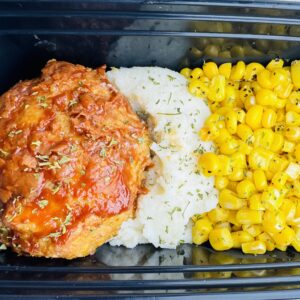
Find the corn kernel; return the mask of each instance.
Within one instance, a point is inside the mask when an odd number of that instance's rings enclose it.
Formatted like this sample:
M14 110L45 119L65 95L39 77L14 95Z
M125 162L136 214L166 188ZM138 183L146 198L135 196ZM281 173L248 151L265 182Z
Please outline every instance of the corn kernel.
M283 59L277 59L277 58L272 60L267 64L266 68L271 71L275 70L279 68L282 68L284 64L284 63Z
M231 181L242 181L240 180L244 179L244 170L240 168L233 168L233 169L230 175L228 175L228 179Z
M197 97L202 97L206 98L208 94L209 89L207 85L199 80L193 80L189 82L188 88L189 92L193 95Z
M262 241L254 241L250 242L244 243L242 245L242 249L243 253L248 254L264 254L266 251L266 244Z
M199 80L203 74L204 74L202 69L200 68L195 68L190 72L190 76L191 80Z
M220 162L217 155L213 153L207 152L203 154L202 154L199 159L199 166L205 176L212 176L216 174L217 174L218 170L219 170Z
M246 114L246 124L250 126L253 130L255 130L261 127L261 121L263 113L263 107L259 105L255 105L251 107Z
M208 215L209 219L214 223L227 221L229 214L228 210L225 209L221 207L218 206L212 210L209 213L208 211Z
M193 243L199 245L207 241L208 239L209 232L212 230L212 224L210 220L206 217L196 221L192 229L192 233Z
M229 189L225 189L221 191L219 197L219 203L222 208L232 210L236 210L246 206L246 202L245 200L238 197L231 191Z
M274 133L273 138L273 139L270 149L273 152L280 152L284 144L284 138L282 134L278 133Z
M262 233L263 230L261 225L256 224L252 225L246 224L244 225L242 225L242 227L243 231L248 233L249 234L253 237L255 237Z
M300 124L300 114L297 113L293 111L289 111L286 113L286 117L285 120L287 125L294 126L299 126Z
M225 76L226 79L229 79L231 73L232 65L231 63L224 63L220 65L219 68L219 74L221 74L221 75Z
M222 103L223 106L228 107L232 107L232 108L236 105L236 101L238 96L238 94L236 90L233 86L230 86L226 85L225 90L225 97Z
M262 89L258 91L256 95L256 100L257 104L265 106L275 106L276 102L277 102L277 98L276 94L272 91L268 89Z
M287 82L277 85L274 89L274 93L279 97L277 98L281 98L282 100L289 97L293 89L293 85L291 83ZM284 105L281 107L283 108L286 103L286 100L283 101ZM277 107L279 108L278 105Z
M252 195L254 194L255 190L255 186L252 181L248 180L250 179L245 179L238 183L237 187L236 188L238 196L242 198L247 199Z
M233 240L230 231L226 228L218 228L211 230L211 231L209 235L209 240L211 245L215 250L222 251L227 250L233 247Z
M257 210L261 211L265 210L265 208L262 203L261 198L261 194L255 194L251 196L249 200L249 208L252 210Z
M286 106L286 110L289 111L293 111L297 113L300 113L300 91L293 91L289 96Z
M228 178L227 178L224 176L216 176L215 179L215 188L217 188L219 190L225 189L227 186L229 182Z
M296 126L287 126L285 129L284 136L285 134L285 136L289 141L296 142L300 140L300 127Z
M211 82L209 86L209 90L207 96L210 101L221 102L225 99L225 77L222 75L215 75L211 80Z
M290 153L294 151L295 147L295 143L293 142L292 142L285 140L283 145L282 150L283 152Z
M192 70L189 68L183 68L182 70L181 68L180 74L184 76L185 78L190 79L190 75Z
M264 190L267 186L267 179L265 174L263 170L255 170L253 174L254 183L257 190L260 191Z
M227 129L230 134L235 134L237 130L237 124L238 120L237 119L237 113L234 111L229 111L231 112L227 113L225 120L226 126Z
M247 208L243 208L238 211L236 217L238 223L248 225L256 224L260 224L262 221L263 212L262 211L252 210Z
M237 119L239 123L244 123L245 121L246 114L244 110L240 109L238 109L236 110L237 114Z
M274 134L272 130L267 128L260 128L262 129L257 129L254 133L254 147L259 147L267 149L270 149L272 145L274 136Z
M268 233L264 232L260 234L257 238L260 242L261 241L265 242L267 251L273 251L275 249L275 245L273 240L272 239L272 238Z
M246 67L244 62L240 61L234 66L233 66L231 71L230 78L231 80L238 81L242 79L245 73L245 71Z
M267 170L269 170L268 169L270 162L273 157L273 153L270 151L266 150L262 148L254 148L248 157L249 166L254 170L258 169Z
M263 220L262 222L264 230L268 233L272 233L271 234L282 231L285 226L285 219L284 214L280 211L272 211L266 210L263 216Z
M277 171L281 171L285 170L288 165L289 164L287 160L278 156L276 156L274 155L271 160L269 164L269 171L273 172L271 173L276 173Z
M276 125L277 116L276 112L272 109L269 108L264 110L262 118L262 126L266 128L271 128Z
M290 245L294 239L295 235L295 233L293 229L287 226L280 232L275 233L273 237L273 238L275 242L276 247L279 246L284 247Z
M297 90L298 89L300 88L300 61L298 60L296 60L291 63L291 73L292 81Z
M288 178L288 175L285 173L280 171L276 173L275 174L272 179L272 184L278 189L280 189L284 187L286 182Z
M231 162L229 157L225 155L218 155L219 163L219 169L217 175L222 176L226 176L230 174L232 169L231 166Z
M220 145L220 151L221 153L226 155L230 155L234 153L238 150L239 146L239 144L237 140L233 138L230 139Z
M248 81L252 81L255 80L257 75L259 71L263 70L264 68L261 64L257 63L251 63L247 65L245 70L244 79Z
M254 137L252 129L248 125L244 124L239 124L236 131L237 135L245 142L248 144L252 144L254 141Z
M219 71L217 66L216 63L212 62L206 62L203 66L203 71L206 77L209 77L207 78L211 79L215 76L219 74Z
M266 69L264 69L259 72L258 71L257 77L257 81L261 87L265 89L269 89L271 90L274 86L274 81L273 83L271 74L272 75L270 71Z
M296 163L292 162L290 162L286 170L285 171L285 172L289 177L290 178L293 180L299 179L298 178L300 174L300 165Z
M298 162L299 164L300 160L300 143L296 145L295 150L295 155L296 159Z
M283 197L280 192L279 190L274 187L270 186L268 186L262 194L261 199L262 202L265 208L271 210L275 210L279 209L283 201Z
M292 225L294 224L293 222L295 217L296 211L296 204L290 199L284 199L284 200L280 208L280 209L283 213L285 217L286 221L286 222L288 225Z
M234 248L240 248L242 243L253 241L254 239L249 233L242 231L237 231L232 233L233 245Z

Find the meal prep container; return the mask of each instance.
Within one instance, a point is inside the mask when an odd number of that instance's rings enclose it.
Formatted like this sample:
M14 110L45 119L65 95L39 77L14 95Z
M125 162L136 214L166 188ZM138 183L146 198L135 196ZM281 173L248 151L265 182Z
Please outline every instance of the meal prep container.
M275 57L284 57L287 62L300 57L300 3L296 1L148 1L129 0L125 1L66 1L11 1L0 1L0 92L2 93L18 81L36 76L48 59L55 58L94 67L104 64L108 66L162 66L178 70L184 66L197 66L208 60L219 62L240 60L265 62ZM209 299L300 299L300 255L289 248L287 252L276 251L259 256L245 255L238 251L215 252L208 246L181 245L176 250L156 249L149 245L142 245L133 249L106 246L100 247L95 255L73 261L22 257L8 251L0 252L0 297L8 299L71 299L84 299L146 297Z

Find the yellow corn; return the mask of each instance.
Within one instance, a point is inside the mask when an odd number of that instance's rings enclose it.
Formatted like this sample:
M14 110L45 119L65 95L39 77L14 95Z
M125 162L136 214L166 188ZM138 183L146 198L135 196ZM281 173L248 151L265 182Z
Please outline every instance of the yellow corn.
M212 62L208 62L203 65L203 71L206 77L209 77L207 78L211 79L215 76L219 74L219 71L217 66L216 63Z
M260 191L264 190L267 186L267 179L265 174L263 170L255 170L253 174L254 183L257 190Z
M201 244L209 240L213 248L220 251L232 248L242 248L243 253L260 254L277 249L284 251L290 245L300 252L300 110L300 60L293 62L291 67L283 67L283 59L274 59L265 68L259 63L252 63L245 65L242 61L233 66L229 62L218 66L212 62L205 63L203 68L183 68L180 73L187 78L189 91L197 97L207 98L212 114L208 117L199 133L200 138L205 141L213 141L217 148L215 153L205 153L199 156L198 166L205 176L215 176L215 186L219 191L219 202L217 207L209 212L193 218L194 223L192 231L194 243ZM219 275L223 278L231 274Z
M266 210L263 216L263 222L262 220L263 227L266 232L270 234L276 233L282 231L285 226L285 219L284 214L280 211L272 211Z
M198 97L207 97L209 90L208 86L206 86L206 84L199 80L191 80L188 87L190 93L195 96Z
M254 225L245 224L243 225L242 226L243 231L248 233L249 234L253 237L255 237L259 235L263 230L261 225L254 224Z
M254 240L253 236L252 236L248 233L244 231L237 231L232 233L233 245L234 248L240 248L242 243L249 242Z
M244 77L245 80L250 81L255 80L257 75L259 71L263 70L264 68L261 64L257 63L253 62L255 63L251 63L246 66Z
M199 245L207 241L208 239L209 232L212 230L212 224L210 220L206 217L196 221L192 229L193 244L194 243L198 245Z
M273 152L280 152L281 148L282 149L284 142L284 138L282 134L278 133L275 132L273 135L273 139L270 149Z
M256 194L252 195L249 199L249 208L252 210L263 210L261 211L265 210L265 208L262 202L261 198L261 194Z
M273 157L273 153L270 151L266 150L262 148L254 148L251 152L248 158L248 161L250 166L253 170L260 169L264 170L268 170L269 165L271 160Z
M247 199L252 195L254 194L255 190L255 186L252 181L249 180L249 179L245 179L238 183L236 188L238 196L242 198Z
M284 199L284 200L280 208L280 209L284 215L285 216L286 222L288 225L292 225L294 224L293 222L295 217L296 211L296 205L293 200L289 199Z
M246 202L245 200L240 198L234 193L230 190L229 189L225 189L221 191L219 197L219 203L222 208L232 210L236 210L246 206Z
M215 228L217 229L212 229L209 235L209 240L211 245L215 250L222 251L227 250L233 247L233 240L230 232L228 228Z
M262 126L266 128L271 128L276 125L277 116L276 112L272 109L269 108L264 110L262 118Z
M261 200L263 204L266 209L275 210L279 209L283 201L283 197L279 190L274 187L270 186L265 189L265 190L262 194Z
M262 241L250 241L252 242L243 243L242 246L242 251L246 254L264 254L266 251L266 244Z
M228 178L224 176L216 176L215 179L215 187L219 190L225 189L227 186L229 182Z
M271 72L269 71L270 70L264 69L259 72L258 71L257 77L257 81L262 88L267 89L272 89L274 86L274 82L272 80L271 76Z
M184 76L185 78L190 79L190 75L192 70L189 68L183 68L180 72L180 74Z
M246 114L246 118L245 120L247 125L248 125L254 130L255 130L261 127L261 123L263 112L263 107L259 105L255 105L251 107Z
M225 98L225 77L222 75L215 75L211 80L211 82L209 86L209 90L207 96L210 101L220 102L224 100Z
M246 67L244 62L240 61L233 67L232 68L230 76L230 79L236 81L238 81L242 79L245 73L245 71Z
M232 65L231 63L223 63L225 64L221 64L219 67L219 74L220 74L224 76L225 76L226 79L229 79L231 73Z
M275 105L277 101L277 97L275 93L271 90L267 89L262 89L258 91L256 95L256 100L257 104L265 106L275 106Z
M212 210L207 214L210 220L214 223L222 222L227 221L229 214L228 210L224 209L225 208L219 207L218 206Z
M288 175L286 173L279 171L280 172L276 172L272 179L272 184L278 189L280 189L284 187L286 182L288 178Z
M248 225L256 224L260 224L262 221L263 212L262 211L252 210L247 208L243 208L238 211L236 217L238 223Z
M266 67L267 69L272 71L283 67L284 63L283 59L276 59L278 58L271 60L267 65Z
M226 155L230 155L234 153L238 150L239 146L239 144L237 140L233 138L230 138L230 139L220 145L220 151L221 153Z
M237 117L237 113L235 111L231 111L229 112L228 112L225 119L226 127L229 133L231 134L235 134L237 130L237 121L238 123Z
M259 147L267 149L270 149L272 145L274 136L274 134L272 130L267 128L260 128L262 129L257 129L254 133L254 147Z
M299 164L300 160L300 143L296 145L295 150L295 155L296 159L298 162Z
M191 80L199 80L203 74L204 74L202 69L200 68L195 68L190 72L190 76Z
M300 114L297 113L293 111L289 111L286 113L286 117L285 120L287 125L294 126L299 126L300 124Z
M291 67L291 73L292 81L296 89L299 89L300 87L300 61L298 60L296 60L292 62Z
M280 232L275 233L273 237L276 246L285 247L290 245L294 239L295 235L295 233L293 229L287 226Z
M260 241L264 242L266 245L267 252L268 251L273 251L275 249L275 245L273 240L271 236L268 233L264 232L259 235L258 235L257 239Z
M244 169L238 168L233 168L232 172L231 173L228 177L229 180L232 181L241 181L244 177Z
M217 174L217 173L219 169L219 160L217 155L213 153L208 152L203 154L202 154L199 159L199 166L204 174L206 175L204 176L211 176Z

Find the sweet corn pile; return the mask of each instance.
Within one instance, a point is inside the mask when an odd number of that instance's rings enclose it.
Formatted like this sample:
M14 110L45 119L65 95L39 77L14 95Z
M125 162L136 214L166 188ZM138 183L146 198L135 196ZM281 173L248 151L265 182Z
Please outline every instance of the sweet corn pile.
M192 230L193 242L200 245L208 240L213 248L220 251L240 247L245 254L260 254L277 249L284 251L291 245L300 252L300 106L300 61L293 61L290 66L284 66L283 59L273 59L266 67L254 62L247 65L242 61L233 66L229 62L218 66L213 62L204 63L203 68L185 68L180 71L190 81L188 86L190 93L207 101L212 113L199 133L201 139L205 141L213 141L217 149L215 153L202 153L199 158L199 169L207 176L215 176L215 186L219 191L219 203L215 209L205 214L193 216L194 225Z

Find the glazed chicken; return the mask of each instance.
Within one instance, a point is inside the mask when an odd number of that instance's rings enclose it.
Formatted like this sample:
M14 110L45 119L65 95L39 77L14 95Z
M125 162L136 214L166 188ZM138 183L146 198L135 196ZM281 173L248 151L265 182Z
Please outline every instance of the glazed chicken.
M1 206L0 227L0 241L18 253L39 256L73 259L94 253L96 248L117 234L122 222L134 216L137 196L145 191L143 184L145 168L150 165L149 136L145 125L132 110L126 99L106 79L104 66L95 70L78 65L50 60L42 71L41 78L20 82L0 97L0 196Z

